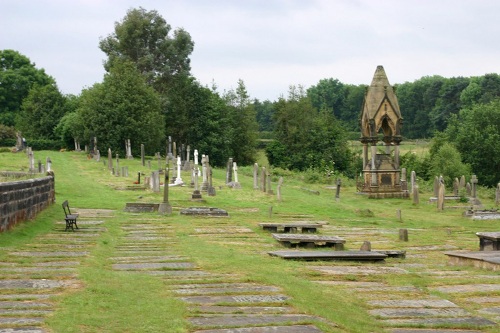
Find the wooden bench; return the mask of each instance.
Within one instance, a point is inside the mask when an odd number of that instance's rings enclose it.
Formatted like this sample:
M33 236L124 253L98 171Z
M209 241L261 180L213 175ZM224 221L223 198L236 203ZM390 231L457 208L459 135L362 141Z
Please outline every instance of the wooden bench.
M259 225L265 230L273 232L296 233L316 233L317 229L322 227L322 224L316 223L295 223L260 223Z
M73 214L71 213L68 201L69 200L65 200L62 205L65 214L65 218L66 226L65 231L66 231L70 229L73 231L75 226L77 230L78 228L77 223L77 219L79 215L80 214Z
M309 235L301 234L279 234L273 233L272 235L274 239L286 246L290 247L295 246L305 246L311 248L324 246L325 247L333 247L337 250L343 250L344 244L346 241L340 237L334 236Z

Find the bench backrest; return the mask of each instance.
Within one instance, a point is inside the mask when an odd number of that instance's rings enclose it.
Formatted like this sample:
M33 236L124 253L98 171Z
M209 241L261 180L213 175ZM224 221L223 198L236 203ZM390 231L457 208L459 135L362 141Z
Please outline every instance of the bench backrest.
M66 217L69 215L71 215L71 211L70 210L68 200L65 200L62 204L63 209Z

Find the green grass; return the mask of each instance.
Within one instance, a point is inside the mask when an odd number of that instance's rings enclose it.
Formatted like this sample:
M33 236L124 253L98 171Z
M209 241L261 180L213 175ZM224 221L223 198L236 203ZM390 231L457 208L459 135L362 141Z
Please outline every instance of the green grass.
M448 209L438 213L436 205L425 202L432 193L420 192L421 205L416 206L408 199L389 199L373 200L357 194L355 188L344 181L339 201L335 201L335 191L320 184L303 184L300 176L286 177L282 188L283 202L277 202L276 197L253 189L252 167L240 167L239 179L243 190L230 189L225 186L225 169L214 169L214 184L218 194L214 197L203 196L206 202L201 205L226 209L230 215L228 219L194 218L179 215L179 209L200 204L189 201L193 189L189 187L170 188L169 200L175 210L171 216L145 215L155 220L149 223L171 226L177 242L170 247L176 253L189 256L198 266L209 272L235 274L242 280L278 286L293 299L287 301L297 312L320 316L328 321L315 324L326 332L383 332L382 325L367 313L369 309L360 295L340 286L319 285L311 281L334 279L306 268L310 263L283 260L268 256L267 251L280 248L267 232L260 230L258 223L266 221L279 222L295 216L328 222L329 226L341 228L368 228L376 233L381 230L386 231L369 239L347 239L347 249L356 249L352 241L385 239L384 249L405 249L411 247L449 245L475 251L479 245L474 233L478 231L494 231L498 228L490 221L473 221L461 216L462 209ZM106 219L106 231L98 239L90 255L79 268L80 288L66 291L58 297L57 310L47 321L49 328L56 332L100 332L107 327L113 327L115 332L190 332L191 328L185 320L188 313L185 305L173 297L167 287L170 282L156 277L113 271L109 258L113 256L122 234L120 226L129 221L131 215L123 212L126 202L162 202L162 193L125 190L129 186L134 186L138 171L148 175L150 170L142 166L139 160L120 160L120 166L128 166L130 177L111 176L106 164L87 159L82 152L35 152L36 158L44 159L50 155L56 179L56 203L43 212L34 220L19 224L11 231L0 235L1 247L11 249L22 248L36 237L52 231L54 221L60 221L62 213L61 202L68 199L71 207L115 209L115 217ZM419 268L407 268L411 273L402 275L395 274L335 277L337 279L382 282L397 286L413 285L425 290L438 285L478 282L475 276L493 274L472 268L448 266L446 256L440 251L426 252L426 258L388 259L386 265L390 266L397 263L424 264L433 269L471 271L470 276L437 278L432 276L419 274ZM248 235L242 234L240 242L201 236L195 230L201 228L216 228L224 225L248 228L254 232ZM24 154L0 153L0 170L23 170L28 161ZM453 295L453 301L466 309L475 310L465 296ZM495 206L489 191L479 192L486 208ZM409 228L409 243L399 241L397 230L401 228ZM186 172L181 175L185 182L190 182L190 173ZM316 195L303 191L304 187L321 193ZM397 209L402 210L402 221L396 218ZM262 154L259 165L266 165ZM6 251L1 251L0 259L5 258ZM268 217L270 206L274 215ZM312 265L325 265L319 261ZM350 265L341 261L338 265ZM276 192L276 182L272 186Z

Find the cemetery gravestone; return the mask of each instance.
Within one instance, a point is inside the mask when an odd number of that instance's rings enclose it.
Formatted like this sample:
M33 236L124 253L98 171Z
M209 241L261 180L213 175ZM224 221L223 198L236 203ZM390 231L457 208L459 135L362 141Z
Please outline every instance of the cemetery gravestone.
M258 180L258 170L259 168L257 163L254 163L253 172L253 188L255 189L259 189Z

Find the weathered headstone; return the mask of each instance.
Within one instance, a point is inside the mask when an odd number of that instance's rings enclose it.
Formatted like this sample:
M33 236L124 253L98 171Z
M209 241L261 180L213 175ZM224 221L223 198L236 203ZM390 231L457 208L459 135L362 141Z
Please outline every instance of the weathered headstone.
M168 159L173 159L172 146L172 140L171 136L168 136Z
M226 176L226 184L230 184L232 181L232 176L233 170L232 172L233 164L233 158L229 158L227 163Z
M472 191L471 185L468 181L466 184L466 192L467 196L469 196L470 198Z
M169 170L168 166L165 170L164 185L164 190L163 201L159 206L157 211L161 214L165 214L170 215L172 212L172 206L170 205L168 196L169 194Z
M206 155L202 155L202 171L203 181L201 187L201 191L208 191L208 168L207 157Z
M188 171L191 170L190 153L190 145L187 145L186 152L186 160L184 161L183 168L184 171Z
M476 198L477 196L477 186L478 180L476 176L477 175L472 175L471 180L471 196L472 198Z
M38 165L37 170L38 168L38 173L42 173L42 164L41 160L38 160L38 164L36 165Z
M337 179L336 193L335 197L338 202L340 198L341 181L340 177L339 179Z
M413 204L418 205L419 203L419 188L418 184L414 184L413 189Z
M209 164L208 169L209 178L208 195L210 196L214 196L216 195L216 191L214 186L213 185L213 175L212 168Z
M371 251L371 242L369 241L364 241L361 247L360 246L360 251Z
M417 172L413 171L411 173L411 190L413 194L414 192L414 187L416 184L416 173Z
M441 211L444 210L445 192L445 188L444 183L441 183L440 181L439 186L438 196L437 205L437 209Z
M97 150L97 152L95 156L95 159L98 163L100 160L100 150Z
M408 240L408 230L406 229L399 229L399 239L400 241L404 241L407 242Z
M271 175L268 170L266 175L267 185L267 193L273 195L274 193L274 192L271 187Z
M16 134L16 151L22 151L24 148L23 140L21 132L18 131Z
M50 157L48 157L46 158L47 172L51 172L52 171L51 169L51 165L52 163Z
M462 175L459 182L459 188L461 189L465 189L466 185L466 182L465 177L466 176Z
M433 190L434 188L434 197L438 197L439 193L439 180L438 176L435 176Z
M495 196L495 205L497 205L497 207L500 203L500 183L498 183L497 186Z
M283 182L283 177L280 177L278 181L277 190L277 199L280 203L282 200L282 196L281 189Z
M253 188L255 189L259 189L258 180L258 168L259 168L257 163L254 163L253 172Z
M34 172L35 170L35 165L34 154L31 147L28 147L27 151L29 162L29 170L30 172Z
M401 178L400 176L401 187L403 191L407 191L408 190L407 181L407 172L406 168L402 168L401 171Z
M266 175L266 169L267 168L263 167L261 169L261 190L264 192L266 192L266 182L267 184Z
M459 194L459 182L458 178L455 178L453 184L453 194L454 196L458 196Z
M160 185L159 172L158 170L151 172L151 180L150 178L151 184L151 188L153 191L154 192L160 192Z
M142 166L145 166L145 149L144 144L141 144L141 160Z
M116 176L120 176L119 158L119 154L117 152L116 154Z
M108 170L111 170L113 168L112 153L111 149L109 147L108 150Z
M127 153L126 158L129 159L133 159L133 157L131 149L131 144L130 139L127 139L126 142Z
M402 214L401 209L397 209L396 212L396 217L398 221L402 221Z

